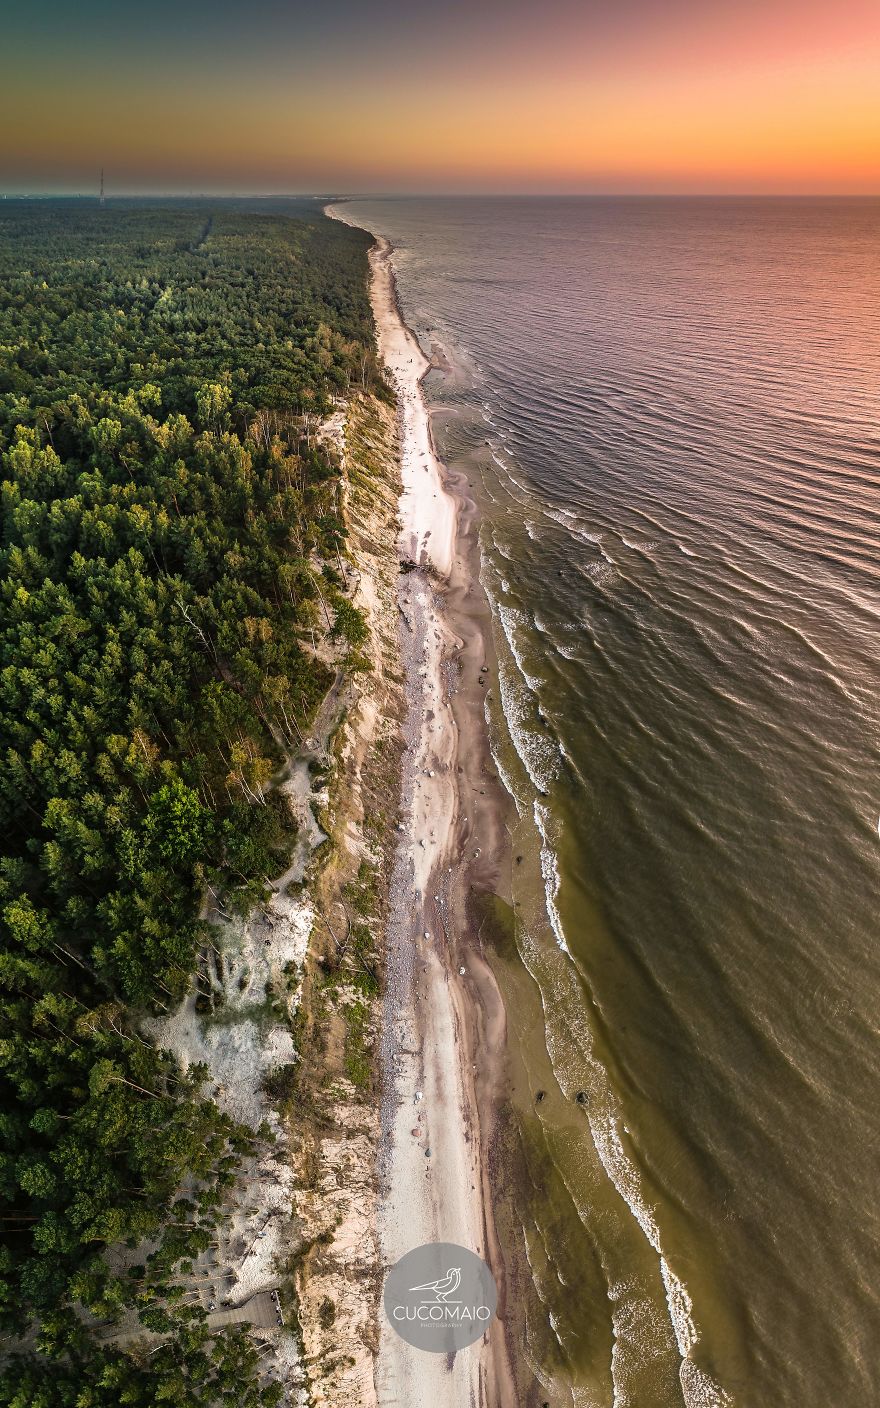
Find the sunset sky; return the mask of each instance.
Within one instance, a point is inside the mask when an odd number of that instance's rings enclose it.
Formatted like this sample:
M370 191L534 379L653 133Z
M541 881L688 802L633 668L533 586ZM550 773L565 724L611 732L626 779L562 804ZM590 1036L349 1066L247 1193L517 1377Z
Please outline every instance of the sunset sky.
M103 165L109 191L543 191L880 192L880 0L519 0L314 0L309 5L279 0L154 0L136 5L120 0L29 0L4 14L0 131L0 189L7 191L93 190Z

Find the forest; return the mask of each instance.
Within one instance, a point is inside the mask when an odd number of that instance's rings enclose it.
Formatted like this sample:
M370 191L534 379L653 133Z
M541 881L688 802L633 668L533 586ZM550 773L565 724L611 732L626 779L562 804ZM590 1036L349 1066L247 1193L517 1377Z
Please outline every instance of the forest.
M225 1187L256 1137L200 1095L198 1068L185 1072L143 1037L138 1020L176 1004L192 982L207 893L244 912L283 868L293 840L291 819L271 784L285 756L295 750L331 680L313 648L316 630L343 637L355 658L364 629L336 570L345 546L338 467L315 436L320 421L354 385L390 396L377 360L367 290L367 235L327 219L196 203L100 208L84 203L6 202L0 209L0 752L0 1127L0 1319L8 1353L0 1371L0 1404L28 1408L275 1403L280 1390L258 1383L254 1352L240 1331L210 1336L198 1310L181 1305L174 1274L211 1238ZM146 1329L162 1334L145 1374L106 1332L134 1304ZM111 1272L107 1248L148 1249L124 1274Z

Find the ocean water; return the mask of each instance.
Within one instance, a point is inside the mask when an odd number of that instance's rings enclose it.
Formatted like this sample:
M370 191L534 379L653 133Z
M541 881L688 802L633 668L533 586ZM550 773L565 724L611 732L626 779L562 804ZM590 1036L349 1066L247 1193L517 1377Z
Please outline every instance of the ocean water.
M483 579L495 617L500 682L486 708L499 770L515 800L517 954L502 963L511 1027L511 1094L529 1175L516 1215L536 1287L527 1311L527 1349L551 1404L771 1408L862 1408L880 1401L880 947L877 930L880 552L880 201L499 199L354 201L350 215L393 240L402 310L426 347L442 349L447 369L428 379L443 454L471 475L482 506Z

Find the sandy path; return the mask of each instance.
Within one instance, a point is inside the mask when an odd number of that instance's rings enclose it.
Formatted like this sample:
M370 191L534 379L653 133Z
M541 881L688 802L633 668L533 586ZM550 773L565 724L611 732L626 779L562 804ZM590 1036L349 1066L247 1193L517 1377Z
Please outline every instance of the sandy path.
M380 239L371 251L372 299L380 350L398 393L401 424L401 554L425 568L400 576L399 601L408 711L402 797L402 833L391 887L385 1032L383 1040L384 1092L380 1232L384 1262L389 1266L414 1247L430 1241L453 1241L487 1257L497 1270L485 1154L474 1073L488 1046L503 1047L504 1016L491 973L477 952L463 949L467 876L461 848L472 827L462 818L459 726L448 687L448 661L486 653L478 631L468 629L469 645L451 602L471 592L463 556L456 556L456 531L463 500L448 489L434 450L421 380L430 364L399 314L388 243ZM502 1327L451 1359L413 1349L397 1336L380 1312L380 1341L376 1373L379 1404L404 1408L496 1408L515 1402ZM345 206L327 212L345 220Z

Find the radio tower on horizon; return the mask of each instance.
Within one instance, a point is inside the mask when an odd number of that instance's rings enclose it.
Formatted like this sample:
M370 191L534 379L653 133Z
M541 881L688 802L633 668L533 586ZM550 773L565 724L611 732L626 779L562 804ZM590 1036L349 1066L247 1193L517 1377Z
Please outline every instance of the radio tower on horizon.
M104 177L104 169L101 167L100 180L100 196L99 203L101 208L105 207Z

